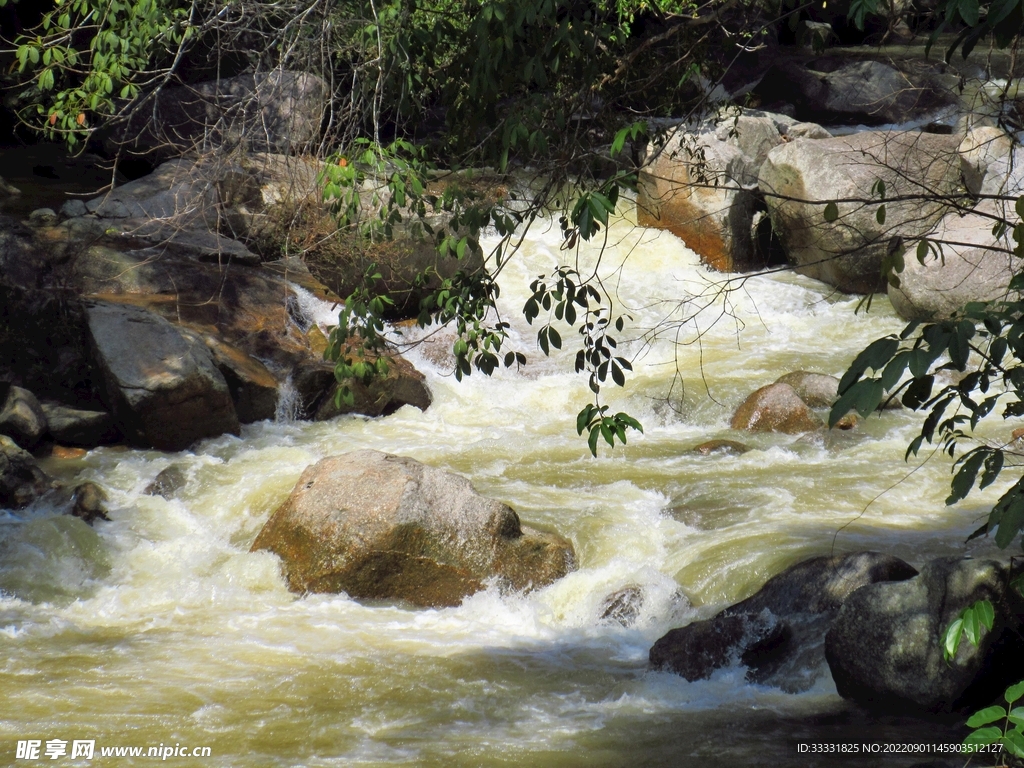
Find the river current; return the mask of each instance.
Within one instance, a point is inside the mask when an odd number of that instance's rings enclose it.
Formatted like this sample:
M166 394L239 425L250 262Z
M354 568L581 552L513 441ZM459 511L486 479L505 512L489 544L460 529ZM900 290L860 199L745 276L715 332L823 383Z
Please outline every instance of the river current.
M213 757L165 762L225 766L560 766L911 765L930 756L825 756L798 752L799 742L935 743L963 737L953 724L870 718L839 699L826 668L815 671L809 689L797 695L745 682L743 668L731 666L696 684L646 668L649 648L667 630L713 613L752 592L783 567L818 554L876 548L920 565L930 557L968 552L964 540L999 487L947 509L950 460L938 455L902 460L921 417L895 410L864 421L851 433L737 435L727 428L732 411L751 391L794 369L841 375L857 351L875 338L904 327L882 296L868 312L854 313L858 300L786 271L731 282L729 294L712 299L723 276L708 272L676 237L620 221L613 224L599 269L619 305L633 316L623 340L662 324L653 346L621 342L635 368L624 389L605 388L606 402L639 418L646 432L594 460L575 429L575 415L590 396L584 378L571 373L576 333L561 329L566 349L545 359L521 313L531 279L574 257L560 250L558 226L536 226L502 277L501 311L530 361L526 367L455 382L444 354L452 341L441 333L406 354L427 377L435 402L425 413L408 406L386 418L343 417L325 424L284 420L260 423L177 454L103 447L75 460L46 460L45 469L66 483L95 480L110 493L111 520L92 528L44 503L0 518L0 764L31 764L14 758L18 740L95 740L96 757L42 761L54 765L152 765L157 758L100 758L100 746L209 746ZM296 597L286 590L275 555L248 553L254 537L309 464L327 456L365 447L407 456L468 476L480 492L511 504L525 522L556 530L573 541L580 569L550 587L522 596L487 589L446 610L355 602L344 595ZM606 597L629 586L644 594L638 617L630 628L603 617ZM172 500L143 493L158 473L173 464L188 480ZM689 449L713 437L742 440L754 449L743 455L698 455ZM594 265L594 252L582 252L581 267ZM697 314L689 324L664 322Z

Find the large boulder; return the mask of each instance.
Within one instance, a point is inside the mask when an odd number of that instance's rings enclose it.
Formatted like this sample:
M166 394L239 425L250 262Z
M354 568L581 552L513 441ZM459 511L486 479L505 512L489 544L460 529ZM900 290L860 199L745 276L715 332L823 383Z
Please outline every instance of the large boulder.
M14 509L26 506L50 488L50 480L40 468L33 457L7 436L0 435L0 508Z
M86 307L92 347L98 369L102 372L106 402L119 430L127 439L139 445L172 451L184 449L200 439L239 431L239 423L227 383L215 364L206 346L200 339L177 328L163 318L143 308L130 305L93 301Z
M708 266L720 271L742 271L764 266L757 258L752 237L752 222L757 202L754 193L759 168L771 149L783 142L782 133L794 122L782 116L750 111L722 112L693 133L679 126L669 132L665 141L650 150L639 175L637 206L638 223L644 226L668 229L683 240Z
M774 230L796 271L851 293L870 293L882 288L881 264L892 248L928 235L948 208L942 197L958 194L961 184L960 164L954 137L913 132L867 132L821 140L796 140L773 149L760 169L759 186L765 197ZM877 212L881 201L873 191L880 180L886 185L885 217L881 222ZM838 219L825 221L826 204L843 199L857 202L838 202Z
M817 557L800 563L773 577L754 595L714 616L670 631L656 642L650 652L650 662L656 668L674 672L690 680L706 679L717 669L739 661L748 667L748 679L794 692L808 689L820 675L824 666L824 636L829 623L852 592L867 584L911 578L917 572L902 560L872 552L860 552L843 556Z
M484 587L485 580L496 579L516 590L544 587L576 567L573 546L562 537L521 526L517 513L504 504L478 495L465 478L421 464L415 460L374 451L361 451L325 459L306 469L286 502L273 514L252 544L252 551L268 550L280 555L289 588L295 592L345 592L354 598L404 600L420 606L451 606Z
M241 147L254 152L292 153L309 147L320 135L321 122L329 96L328 87L322 79L309 73L276 70L268 73L247 74L189 85L161 89L133 118L106 139L108 151L125 148L133 152L168 157L199 149Z
M872 126L906 122L929 114L944 106L955 103L955 99L930 71L911 71L915 68L905 64L901 70L891 63L874 60L853 60L823 56L806 61L784 60L776 62L768 68L754 92L765 104L774 107L789 105L798 119L830 124L860 124Z
M986 703L986 698L1024 675L1024 645L1020 639L1019 599L1011 593L1006 567L994 561L947 558L928 562L917 577L898 583L874 584L858 590L845 601L826 637L825 653L839 694L875 710L903 712L908 711L947 712ZM995 625L991 631L983 631L978 647L964 639L955 657L946 663L940 640L949 626L964 609L985 598L995 606Z
M31 392L23 388L0 382L0 434L9 436L20 446L28 450L35 448L47 431L47 418L40 403Z
M898 285L890 283L887 289L891 303L900 316L909 320L932 320L949 318L970 302L1014 300L1020 295L1009 290L1009 282L1019 270L1019 259L1012 254L1016 245L1012 238L1012 226L1020 220L1009 206L997 201L983 201L974 211L962 216L956 213L948 213L928 236L933 245L921 261L909 252L905 259L905 266L898 276ZM1001 233L993 234L993 214L1009 222L1010 228ZM992 215L985 215L980 211L989 211Z
M775 383L761 388L752 393L735 411L730 424L732 429L759 432L771 431L792 434L814 430L822 426L822 421L815 415L793 387L784 383Z
M775 383L782 384L787 384L792 387L799 397L811 408L831 408L838 396L839 379L833 376L805 371L795 371L783 375L777 379Z

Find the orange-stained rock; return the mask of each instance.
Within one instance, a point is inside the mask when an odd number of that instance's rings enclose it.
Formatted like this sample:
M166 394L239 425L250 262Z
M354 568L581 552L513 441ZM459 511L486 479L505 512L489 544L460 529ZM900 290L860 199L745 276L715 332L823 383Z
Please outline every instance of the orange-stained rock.
M545 533L522 526L514 510L499 502L478 495L466 478L406 458L374 451L359 451L321 460L303 473L288 499L275 511L252 544L252 551L268 550L280 556L288 586L294 592L346 593L355 598L404 600L417 605L435 607L456 605L492 578L518 591L547 585L576 568L572 544L556 534Z
M815 430L822 426L822 422L810 409L793 388L787 384L775 383L756 390L741 404L732 417L731 424L732 429L758 432L771 431L792 434Z

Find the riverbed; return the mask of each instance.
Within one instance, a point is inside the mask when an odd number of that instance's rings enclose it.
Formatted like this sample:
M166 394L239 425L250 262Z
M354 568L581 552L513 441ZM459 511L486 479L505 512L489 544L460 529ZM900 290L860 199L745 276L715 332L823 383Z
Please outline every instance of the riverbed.
M862 421L854 431L799 436L733 433L728 426L732 411L750 392L795 369L840 375L866 343L904 327L882 295L859 313L858 300L787 271L740 278L708 272L677 237L636 227L628 216L613 223L599 269L620 310L632 316L619 341L635 368L624 388L606 387L602 401L641 420L645 433L593 459L574 419L590 395L585 378L571 373L577 333L561 328L565 349L545 359L521 313L531 279L567 262L594 269L595 251L562 252L557 225L537 224L501 278L501 308L528 366L454 381L443 334L406 330L407 356L427 377L435 402L425 413L408 406L383 420L351 416L320 424L289 419L258 423L176 454L102 447L74 460L47 460L45 470L66 483L94 480L109 491L111 520L91 528L45 501L20 512L0 512L0 753L12 763L17 740L95 740L94 760L60 758L57 765L150 765L155 758L100 758L100 746L210 746L211 757L166 762L225 766L715 766L912 765L935 755L833 756L800 752L799 743L940 743L963 738L955 723L870 718L839 698L826 668L815 671L811 688L797 695L746 683L742 667L725 668L701 683L647 669L648 650L666 630L715 613L790 564L815 555L875 548L918 564L939 555L991 553L991 543L963 544L1001 487L946 508L951 460L926 450L906 463L903 455L921 417L895 410ZM525 595L503 594L494 586L442 611L354 601L343 595L295 596L287 591L275 555L248 553L254 537L308 465L326 456L366 447L412 457L469 477L479 492L510 504L525 521L571 538L580 568L554 585ZM631 627L604 617L607 597L628 587L644 596ZM143 493L158 473L175 464L188 480L171 500ZM754 449L742 455L696 455L691 448L713 437L741 440Z

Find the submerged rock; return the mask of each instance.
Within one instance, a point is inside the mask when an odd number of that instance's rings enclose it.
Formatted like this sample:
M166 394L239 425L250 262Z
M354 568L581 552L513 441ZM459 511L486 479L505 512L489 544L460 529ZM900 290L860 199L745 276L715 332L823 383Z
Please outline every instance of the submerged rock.
M268 550L280 555L289 588L294 592L345 592L354 598L404 600L419 606L451 606L484 587L484 581L494 578L518 591L546 586L575 568L573 545L558 535L522 527L516 513L504 504L478 495L466 479L407 458L374 451L359 451L325 459L306 469L286 502L273 514L252 544L252 551Z
M721 454L740 455L750 450L750 447L740 442L723 439L715 439L700 444L691 449L691 452L703 455Z
M981 706L1004 688L1024 676L1024 646L1020 634L1021 602L1007 586L1009 580L1006 568L996 561L944 558L928 562L916 577L897 583L873 584L859 589L846 600L826 636L825 652L839 695L876 710L894 712L948 712L967 707ZM944 661L940 638L964 609L985 598L995 606L995 623L992 631L983 631L978 647L964 639L951 662Z
M174 498L179 490L186 485L188 478L185 470L179 465L174 464L167 467L159 473L153 481L145 488L144 493L148 495L159 496L169 499Z
M790 385L783 383L775 383L756 390L738 407L731 420L731 429L759 432L771 431L792 434L814 430L822 426L822 422L810 409Z
M655 668L675 672L691 680L706 679L717 669L738 661L749 667L748 679L794 692L808 689L817 678L824 664L824 636L830 622L850 594L866 584L910 578L917 572L902 560L872 552L861 552L843 556L811 558L773 577L753 596L724 610L712 618L672 630L657 641L650 651L650 662Z
M72 505L70 514L91 525L97 520L109 521L106 505L108 499L105 491L98 484L91 482L86 482L79 485L74 489Z
M15 509L24 507L50 489L50 480L38 465L33 456L20 447L9 437L0 434L0 508Z

